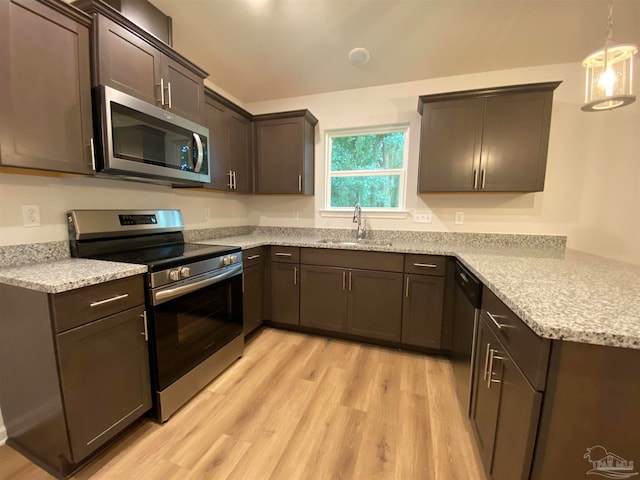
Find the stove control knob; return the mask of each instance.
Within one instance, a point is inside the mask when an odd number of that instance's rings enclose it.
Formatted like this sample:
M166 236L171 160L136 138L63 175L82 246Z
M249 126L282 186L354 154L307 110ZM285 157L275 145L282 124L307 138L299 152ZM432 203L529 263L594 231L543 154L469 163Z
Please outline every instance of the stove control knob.
M231 265L232 261L232 260L230 256L226 256L222 258L221 262L223 266L227 266Z
M232 255L231 258L231 263L237 263L238 261L238 256L236 255Z
M186 278L190 276L190 268L188 267L181 267L179 271L180 275L182 278Z
M179 280L180 276L180 271L176 269L177 270L170 270L168 273L168 278L173 281L175 281Z

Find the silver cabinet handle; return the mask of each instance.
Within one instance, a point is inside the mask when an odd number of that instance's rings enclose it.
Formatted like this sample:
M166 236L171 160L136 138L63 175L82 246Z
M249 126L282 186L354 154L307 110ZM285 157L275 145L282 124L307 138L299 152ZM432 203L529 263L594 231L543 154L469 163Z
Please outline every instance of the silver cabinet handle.
M297 285L297 269L298 271L297 267L294 267L294 285Z
M102 305L119 300L123 299L128 297L130 295L127 293L119 295L103 300L90 303L90 307L94 307Z
M302 176L300 173L298 176L298 191L301 192L302 192Z
M235 190L237 189L236 172L237 171L233 171L233 189Z
M352 289L352 273L353 272L349 271L349 291L353 290Z
M252 260L256 259L260 257L260 254L257 254L249 256L248 255L247 260Z
M464 272L460 271L459 274L462 279L465 282L463 283L468 283L469 281L468 277L466 276Z
M487 372L487 388L491 388L491 380L493 373L493 364L495 351L494 349L490 349L489 360L489 364Z
M346 271L343 271L343 275L342 286L343 290L346 290Z
M485 189L485 181L486 177L485 173L485 169L482 169L481 176L481 189Z
M495 316L490 312L487 310L486 312L488 316L496 326L499 329L497 330L501 330L506 327L508 326L503 324L502 324L497 321L497 317L498 318L502 317L499 315L495 315Z
M434 268L438 268L438 266L434 264L415 263L414 263L413 265L417 267Z
M148 331L147 318L147 314L146 309L141 316L143 318L144 332L141 332L141 335L144 335L145 341L149 342L148 341Z
M488 373L488 364L491 348L489 347L491 347L490 343L487 343L486 346L485 362L483 380L486 381Z
M93 136L90 140L90 145L89 143L91 158L92 168L95 173L96 170L96 165L95 150L95 146Z
M164 82L163 78L161 78L160 83L160 94L161 92L160 99L156 100L159 101L161 106L164 106L165 104L165 99L164 90L165 90L164 86Z
M292 257L292 254L290 253L276 252L275 255L281 257Z
M406 278L405 296L407 298L409 298L409 287L410 279L408 275Z
M194 172L198 173L202 167L203 161L204 152L202 142L199 134L193 132L193 136L197 149L197 159L196 163L194 167Z
M474 190L477 189L477 169L474 169L473 172L473 188Z
M487 381L487 388L491 389L491 384L494 383L501 383L501 379L497 379L493 378L494 373L493 370L493 361L496 360L504 360L504 357L497 355L498 351L492 348L491 353L489 373Z
M233 172L230 170L227 174L229 178L229 183L226 185L231 189L233 189Z
M171 109L172 109L172 100L171 83L169 82L167 82L168 98L168 108Z

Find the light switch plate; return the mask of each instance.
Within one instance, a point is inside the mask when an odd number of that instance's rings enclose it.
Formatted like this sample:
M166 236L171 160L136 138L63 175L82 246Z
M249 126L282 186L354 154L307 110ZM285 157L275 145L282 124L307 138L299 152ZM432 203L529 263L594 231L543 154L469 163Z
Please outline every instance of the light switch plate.
M432 221L432 212L428 210L414 210L413 215L413 221L416 223L431 223Z
M455 218L454 222L456 225L460 225L464 223L464 212L456 212L455 214Z

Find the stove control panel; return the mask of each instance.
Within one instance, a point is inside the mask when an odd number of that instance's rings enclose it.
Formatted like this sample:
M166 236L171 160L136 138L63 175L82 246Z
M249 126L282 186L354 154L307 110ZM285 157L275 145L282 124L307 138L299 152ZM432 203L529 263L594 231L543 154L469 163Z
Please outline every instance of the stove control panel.
M238 263L239 259L238 255L233 254L235 255L229 255L225 256L220 259L220 265L221 267L233 265L232 264Z

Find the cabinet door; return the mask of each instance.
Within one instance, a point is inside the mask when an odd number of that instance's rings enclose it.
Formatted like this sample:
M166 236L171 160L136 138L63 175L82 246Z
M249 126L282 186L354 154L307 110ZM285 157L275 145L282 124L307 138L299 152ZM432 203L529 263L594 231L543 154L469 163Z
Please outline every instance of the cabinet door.
M304 154L304 121L301 117L291 119L282 119L257 121L255 125L256 131L256 193L269 194L293 194L302 193L302 182Z
M391 341L399 341L401 334L401 322L403 275L398 273L358 270L349 270L347 279L349 295L348 333L368 337Z
M552 92L497 96L487 99L484 127L481 167L481 189L485 191L543 191L544 184L552 99Z
M90 144L92 136L92 127L89 42L89 27L41 3L31 0L11 0L0 2L0 92L0 161L1 165L79 173L92 173L92 166Z
M243 330L245 335L256 329L262 322L263 318L264 298L264 271L263 264L261 263L244 269L243 276Z
M144 307L140 306L68 331L57 336L58 366L73 460L77 463L112 438L151 407L148 353L143 317Z
M205 125L209 130L209 150L211 178L210 183L206 185L206 188L221 190L230 190L230 185L228 151L227 109L221 104L213 99L207 97L205 103Z
M529 478L541 406L542 394L536 391L528 382L504 349L494 354L500 358L493 361L502 363L501 388L501 395L494 451L492 473L493 480L525 480Z
M486 470L491 471L500 398L501 383L496 383L500 377L501 373L502 363L491 358L495 355L495 350L499 342L485 323L480 321L476 346L476 355L474 371L474 387L475 391L474 404L472 408L472 423L476 432L481 456Z
M443 316L444 277L440 277L410 274L405 276L405 292L403 305L402 328L402 343L433 348L440 348Z
M229 148L229 157L230 167L234 174L234 191L240 193L253 193L253 171L251 159L252 125L248 119L237 113L230 111L227 117Z
M478 184L480 154L481 150L484 99L464 99L460 100L438 102L424 105L422 118L418 193L443 191L458 192L474 190L474 182Z
M302 265L301 270L300 311L300 324L321 329L342 332L347 332L347 299L348 295L347 284L347 277L348 273L345 269L333 267Z
M202 125L204 118L204 86L203 79L195 73L173 60L164 55L162 56L163 64L162 73L166 89L166 100L165 107L177 115Z
M271 288L272 292L271 301L271 320L275 322L295 325L299 325L299 268L297 264L272 262L271 267Z
M98 46L97 61L97 82L116 89L154 105L160 106L163 93L167 102L167 91L161 92L160 83L162 68L162 54L147 42L125 28L98 14L97 19L97 42Z

